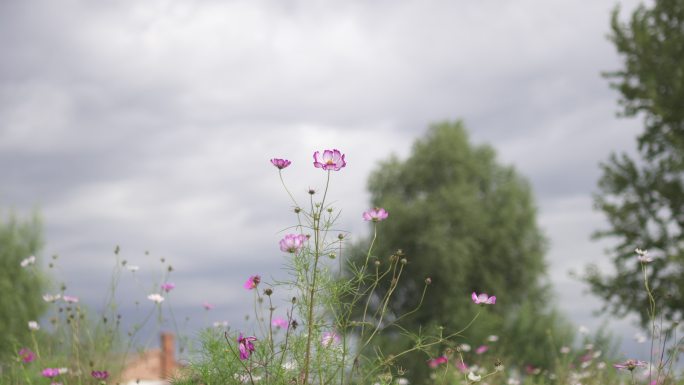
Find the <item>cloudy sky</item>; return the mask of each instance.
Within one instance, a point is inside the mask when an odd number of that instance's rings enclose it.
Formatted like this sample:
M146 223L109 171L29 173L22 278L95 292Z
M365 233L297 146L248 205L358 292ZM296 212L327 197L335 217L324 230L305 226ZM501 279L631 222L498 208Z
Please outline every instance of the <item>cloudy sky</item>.
M283 229L292 224L289 202L268 159L280 156L294 161L286 173L290 188L302 198L309 187L322 187L324 174L311 166L313 151L337 147L347 154L348 167L333 176L331 197L342 212L340 226L359 238L368 231L359 214L367 207L366 178L377 162L393 153L405 158L413 141L423 135L431 122L463 119L475 143L490 143L498 152L500 162L514 165L533 185L539 209L539 223L550 240L548 263L560 307L578 324L594 329L604 321L591 315L601 303L584 293L586 286L567 275L570 270L581 272L589 261L608 266L602 253L607 244L589 240L590 234L606 222L591 206L601 163L613 151L633 152L640 121L616 119L617 95L599 73L620 68L620 61L607 37L610 11L619 2L625 16L638 1L515 0L355 1L320 2L304 1L31 1L9 0L0 2L0 181L0 207L28 216L37 207L44 220L46 244L42 257L59 254L59 278L67 282L70 293L89 303L99 304L114 263L113 246L121 245L121 257L141 267L138 280L124 276L124 286L142 302L162 270L159 260L163 256L175 267L173 305L200 325L223 319L239 323L248 299L241 285L248 274L277 275L283 259L276 245ZM634 330L624 321L614 323L629 347ZM214 303L217 308L203 315L202 301Z

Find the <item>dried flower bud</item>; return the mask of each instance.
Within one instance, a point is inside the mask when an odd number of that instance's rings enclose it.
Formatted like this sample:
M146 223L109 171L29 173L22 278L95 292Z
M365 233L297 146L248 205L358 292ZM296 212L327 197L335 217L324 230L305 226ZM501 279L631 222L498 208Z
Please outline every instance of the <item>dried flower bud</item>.
M376 260L375 262L374 260L374 265L377 267L379 267L381 263L379 262L381 261Z
M309 188L308 193L308 194L313 195L315 194L315 190L311 188Z
M264 291L264 294L268 296L271 296L273 292L274 291L270 288L266 288Z
M425 284L428 285L430 285L432 282L431 278L429 277L428 276L425 280Z
M407 264L407 260L406 258L402 258L400 261L400 262L402 265L406 265Z
M295 207L294 210L295 213L298 214L302 211L301 208L297 207Z
M336 254L335 253L331 253L327 256L331 259L335 259L336 258Z
M292 297L291 302L293 304L295 304L297 302L297 298L296 297Z
M344 238L344 234L340 233L338 235L338 239L341 240L345 239Z

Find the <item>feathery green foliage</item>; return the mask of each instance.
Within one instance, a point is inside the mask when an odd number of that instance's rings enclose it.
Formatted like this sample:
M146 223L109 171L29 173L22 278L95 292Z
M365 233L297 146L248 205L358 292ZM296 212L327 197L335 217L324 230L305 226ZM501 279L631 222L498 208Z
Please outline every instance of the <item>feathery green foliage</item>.
M659 0L649 7L642 5L635 10L626 24L619 21L619 8L612 13L610 38L624 61L623 69L603 75L612 81L611 86L619 91L623 115L628 117L643 116L645 129L638 137L638 160L624 154L613 154L601 167L603 174L599 182L599 191L595 197L595 205L608 218L609 228L596 232L595 237L613 239L617 244L608 252L616 271L612 274L602 274L594 265L588 268L585 278L593 293L605 300L605 309L620 316L633 312L639 315L643 327L649 323L649 299L643 288L640 266L635 257L634 247L647 249L655 259L649 266L649 277L657 307L666 320L681 319L684 315L684 280L681 272L684 267L684 0Z

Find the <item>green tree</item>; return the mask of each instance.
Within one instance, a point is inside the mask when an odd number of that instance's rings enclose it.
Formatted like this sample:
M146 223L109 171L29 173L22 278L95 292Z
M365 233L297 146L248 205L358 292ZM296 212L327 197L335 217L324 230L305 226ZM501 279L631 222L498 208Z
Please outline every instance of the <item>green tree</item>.
M648 322L648 298L643 286L643 277L634 251L636 247L649 250L649 255L655 258L648 268L649 280L654 291L656 305L666 320L681 319L684 315L684 188L683 180L684 172L684 0L657 0L651 7L639 6L626 24L620 21L618 7L612 13L610 38L623 60L624 68L604 75L620 94L621 115L628 117L643 116L645 130L637 137L638 155L636 160L626 154L612 154L608 161L601 165L602 176L599 182L599 191L595 196L595 206L605 214L609 223L609 228L596 232L595 237L615 239L615 246L608 252L616 271L602 274L595 265L589 266L585 277L593 293L605 300L604 310L623 316L629 313L638 314L644 327Z
M387 209L390 218L378 225L378 236L373 252L380 262L400 248L407 259L404 276L389 307L392 317L398 317L414 309L419 302L426 276L432 281L420 310L401 321L401 325L411 331L442 326L446 333L460 330L481 310L475 324L464 333L464 342L477 345L486 343L488 334L500 335L499 344L511 361L505 364L529 364L541 366L550 364L546 348L550 342L547 332L551 331L560 345L572 339L572 332L560 316L547 306L549 295L544 283L545 271L544 255L546 242L536 222L536 211L530 185L511 167L498 164L494 150L488 145L472 146L461 122L446 122L431 126L426 136L414 143L411 154L404 162L394 157L381 163L368 179L372 205ZM426 355L404 359L399 366L406 367L414 380L427 378ZM494 294L498 299L494 306L476 306L471 299L471 292ZM522 353L521 347L529 345L530 340L537 345L527 354ZM379 297L384 296L390 283L379 289ZM398 341L390 339L383 346L397 345Z
M0 359L3 360L16 353L16 349L30 341L28 323L31 319L37 321L46 308L42 296L45 285L45 279L38 264L20 266L23 260L38 253L42 246L41 225L37 215L26 221L21 221L12 214L4 221L0 218L0 331Z

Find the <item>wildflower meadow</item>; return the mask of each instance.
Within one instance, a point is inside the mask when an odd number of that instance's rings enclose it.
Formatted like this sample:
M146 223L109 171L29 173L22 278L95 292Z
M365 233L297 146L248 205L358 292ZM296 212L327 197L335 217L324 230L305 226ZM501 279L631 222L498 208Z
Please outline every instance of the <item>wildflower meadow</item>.
M559 346L544 353L553 359L553 366L545 368L518 364L500 348L507 339L496 330L478 331L489 336L484 341L474 341L468 336L483 325L478 322L481 315L500 305L496 294L484 286L473 292L464 289L461 294L476 311L472 319L453 331L440 326L408 331L400 322L422 306L424 298L440 294L431 291L432 277L424 276L419 301L412 304L414 310L401 315L390 312L388 305L404 284L405 269L417 255L406 255L400 248L390 255L375 255L374 246L383 232L383 225L395 216L382 207L372 207L357 216L372 227L372 236L360 264L348 257L353 250L348 233L335 227L340 214L328 200L329 191L334 188L336 174L344 171L348 161L340 150L315 151L312 172L320 174L322 189L309 188L306 201L297 200L286 183L288 168L298 166L286 159L274 158L270 161L277 171L285 193L291 199L292 225L283 231L272 258L282 262L281 274L268 282L259 271L245 278L244 283L236 283L254 307L250 327L235 329L228 324L207 325L196 340L185 340L182 350L185 364L165 380L176 385L205 384L296 384L345 385L350 384L405 385L409 383L407 369L398 364L403 356L418 353L429 373L425 378L411 381L422 384L585 384L683 384L676 363L682 348L682 338L677 335L678 323L669 324L660 317L654 299L650 303L650 361L645 361L611 354L609 341L585 334L571 344ZM161 325L163 317L174 317L168 300L177 288L170 278L174 268L162 258L159 278L152 291L141 285L148 303L138 305L146 309L146 315L129 330L122 329L116 293L123 274L135 276L138 267L120 259L117 247L110 291L99 314L82 305L78 297L71 295L66 285L41 296L48 309L47 314L39 319L23 319L29 334L28 340L16 340L15 355L2 363L1 384L44 384L48 385L121 384L127 356L134 353L147 324ZM653 292L648 279L649 264L655 260L648 252L637 248L633 258L642 267L644 291L653 299ZM27 274L36 269L37 257L27 256L18 264ZM379 336L388 334L402 340L394 346L377 343ZM378 289L384 283L390 288L378 296ZM50 268L59 262L55 256L50 262ZM206 311L214 306L204 302Z

